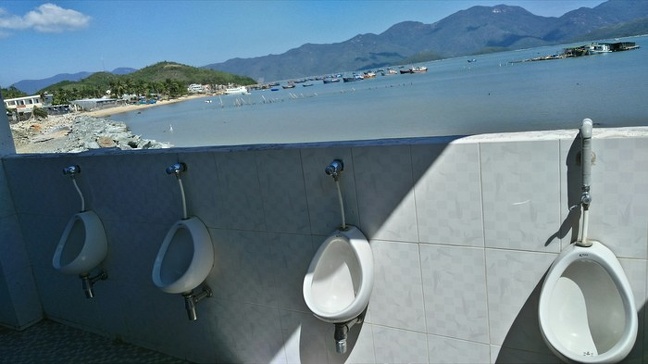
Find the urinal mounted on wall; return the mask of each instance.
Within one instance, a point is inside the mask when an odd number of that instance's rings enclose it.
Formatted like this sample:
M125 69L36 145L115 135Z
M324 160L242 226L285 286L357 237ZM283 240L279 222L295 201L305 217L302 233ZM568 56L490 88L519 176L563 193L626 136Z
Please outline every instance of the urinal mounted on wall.
M203 299L212 296L212 291L204 282L211 271L214 263L214 252L211 238L207 228L199 218L187 216L186 200L181 175L188 167L183 163L177 163L165 169L167 173L176 177L179 184L182 200L182 206L183 212L182 219L174 223L166 235L159 250L154 263L152 274L153 284L164 292L172 294L181 294L184 298L188 318L193 321L197 319L196 304ZM202 290L197 293L193 291L202 284Z
M347 349L347 334L352 326L363 322L373 286L374 275L372 250L367 239L356 226L346 225L343 200L339 183L339 178L344 166L342 160L334 160L325 170L326 174L332 176L336 183L342 216L342 225L329 236L318 249L310 264L303 283L303 297L308 307L318 319L335 325L334 339L337 353L345 353Z
M96 281L107 279L107 273L102 269L96 276L91 276L91 272L107 257L107 239L103 225L96 213L85 208L85 200L75 178L82 171L78 165L73 165L63 169L64 175L69 176L81 199L81 211L72 216L65 228L55 251L52 261L53 267L62 273L78 275L82 280L82 286L87 298L94 298L93 287Z
M633 293L623 268L614 253L598 241L590 240L588 236L589 220L589 210L591 202L590 187L592 155L591 151L592 125L591 119L585 119L581 128L582 152L581 156L583 175L581 202L582 214L582 226L579 239L561 252L551 266L544 280L539 301L539 326L544 340L548 346L558 357L568 362L597 363L615 363L621 361L630 353L636 340L638 325L638 318Z

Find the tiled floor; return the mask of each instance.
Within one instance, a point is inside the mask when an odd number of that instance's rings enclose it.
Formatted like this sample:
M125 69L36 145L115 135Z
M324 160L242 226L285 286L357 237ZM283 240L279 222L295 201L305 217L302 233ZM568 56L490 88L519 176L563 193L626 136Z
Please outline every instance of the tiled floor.
M20 331L0 327L0 363L155 363L188 363L188 362L156 352L121 342L117 342L108 338L48 320L44 320L27 329Z

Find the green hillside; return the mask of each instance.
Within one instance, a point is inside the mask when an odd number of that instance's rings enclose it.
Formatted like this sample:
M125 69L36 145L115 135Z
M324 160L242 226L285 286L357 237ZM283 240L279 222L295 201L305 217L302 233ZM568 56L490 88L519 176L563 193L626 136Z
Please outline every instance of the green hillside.
M54 95L54 104L65 104L75 99L99 97L106 95L106 91L111 90L111 97L119 97L124 94L134 94L147 96L151 94L160 95L164 97L177 97L186 93L187 86L193 83L215 85L226 85L230 84L243 85L248 85L257 83L251 78L224 72L194 67L173 62L164 61L144 68L135 72L125 75L116 75L106 72L97 72L78 82L63 81L47 87L37 93L50 93Z

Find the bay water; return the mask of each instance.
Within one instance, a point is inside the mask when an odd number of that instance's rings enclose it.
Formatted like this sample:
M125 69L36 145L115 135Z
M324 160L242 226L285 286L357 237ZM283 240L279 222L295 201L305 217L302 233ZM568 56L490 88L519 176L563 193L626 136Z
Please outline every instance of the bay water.
M608 41L631 41L642 47L635 50L574 58L517 63L517 61L561 52L563 47L581 45L586 43L552 46L469 57L461 57L419 64L429 67L426 73L389 75L348 83L324 84L320 81L309 81L313 86L304 87L300 83L293 89L253 90L250 95L208 96L183 102L114 115L111 119L125 122L135 134L179 147L254 144L314 142L479 134L486 133L579 128L584 118L591 118L598 127L648 126L648 35Z

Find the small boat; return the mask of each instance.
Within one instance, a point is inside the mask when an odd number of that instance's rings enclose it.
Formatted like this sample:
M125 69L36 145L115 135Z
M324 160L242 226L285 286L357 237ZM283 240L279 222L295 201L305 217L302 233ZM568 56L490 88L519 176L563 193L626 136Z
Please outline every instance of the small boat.
M350 77L343 77L343 81L346 82L350 82L359 81L364 79L362 75L356 74L354 74Z
M322 80L324 84L332 83L336 83L341 81L341 78L336 76L337 77L327 77Z
M291 82L286 85L282 85L283 90L284 89L288 89L295 88L295 84Z
M428 68L424 66L419 66L411 69L411 73L422 73L427 72Z
M400 69L400 74L409 74L413 73L412 69Z
M240 87L228 88L225 90L225 94L229 95L236 94L249 94L249 92L245 86L238 86Z
M303 83L302 86L303 87L308 87L313 86L313 83L309 83L311 82L307 83Z

